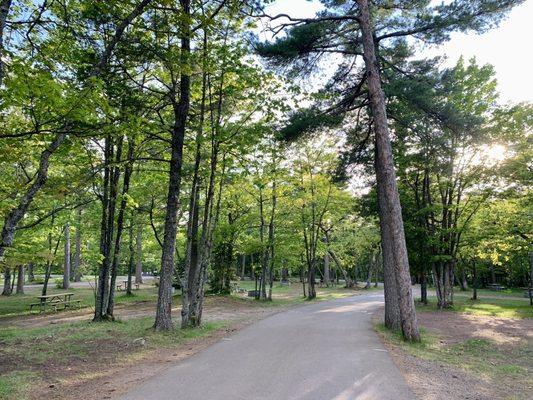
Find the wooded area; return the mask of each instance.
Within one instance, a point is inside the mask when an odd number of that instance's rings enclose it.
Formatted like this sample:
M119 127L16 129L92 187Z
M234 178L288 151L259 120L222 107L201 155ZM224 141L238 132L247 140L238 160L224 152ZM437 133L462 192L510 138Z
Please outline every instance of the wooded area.
M0 0L0 212L0 269L4 275L2 296L16 296L37 285L42 304L51 289L93 288L93 323L116 320L117 290L131 297L146 279L157 284L154 331L201 327L206 294L227 295L244 286L257 301L271 302L277 286L297 282L303 298L314 300L318 287L384 284L384 325L413 343L422 340L414 302L435 303L438 309L453 309L457 291L488 289L517 288L527 293L533 282L531 103L500 103L494 67L463 58L449 68L439 58L420 58L417 53L422 45L445 43L453 32L482 33L498 25L521 0L457 0L437 5L429 1L321 1L326 8L312 19L268 14L269 1L249 0L36 1ZM420 300L411 288L420 284ZM181 303L181 316L172 310Z

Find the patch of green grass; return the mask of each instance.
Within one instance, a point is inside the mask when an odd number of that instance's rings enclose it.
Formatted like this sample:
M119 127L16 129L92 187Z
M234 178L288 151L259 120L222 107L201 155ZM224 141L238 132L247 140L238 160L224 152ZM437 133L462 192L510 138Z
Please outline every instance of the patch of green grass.
M107 352L118 354L122 350L135 351L136 345L133 341L138 338L143 338L143 349L166 347L171 347L188 340L204 336L215 330L220 329L226 325L222 323L208 323L197 329L183 330L177 329L170 332L160 333L152 330L153 320L152 316L144 318L137 318L126 321L106 322L100 323L82 322L35 328L14 328L0 329L0 340L5 345L0 353L4 353L13 358L22 360L25 364L29 365L61 362L67 364L77 359L84 359L93 355L104 347Z
M26 290L26 294L22 295L13 295L0 298L0 322L2 318L26 315L30 315L30 304L38 302L37 296L41 294L40 288L32 288ZM120 304L147 301L155 301L157 298L157 288L151 287L136 290L129 296L122 292L116 292L115 297L116 304ZM92 288L73 288L65 290L61 289L50 288L47 293L49 294L74 293L73 300L81 300L80 308L94 307L94 293ZM53 312L50 308L48 312ZM36 313L36 308L33 313Z
M14 371L0 376L0 399L9 400L23 400L27 399L32 385L37 383L38 378L38 374L30 371Z
M529 299L522 300L505 298L506 297L481 299L475 301L461 296L454 296L454 306L444 311L448 311L464 313L476 315L491 316L503 318L533 318L533 307L529 305ZM428 297L429 303L427 306L417 302L417 308L424 310L437 310L436 302L437 303L436 297Z
M85 321L81 322L33 328L8 328L0 329L0 358L12 362L17 370L0 375L0 399L25 399L31 384L44 373L47 365L70 367L77 364L101 366L116 362L123 362L125 354L133 360L151 350L164 348L173 349L189 341L199 339L227 326L225 322L207 323L199 328L182 330L177 328L169 332L156 332L152 329L153 316L121 321L94 323ZM35 371L29 374L28 370Z
M421 329L422 339L420 343L412 343L404 341L400 333L390 331L382 323L375 325L375 328L386 341L402 349L413 356L426 360L449 365L484 377L495 382L503 381L508 378L519 384L523 387L527 387L531 382L529 371L531 364L530 358L533 351L532 342L524 345L518 345L512 348L503 346L489 340L480 338L471 338L455 344L447 344L439 338L437 334L427 332Z

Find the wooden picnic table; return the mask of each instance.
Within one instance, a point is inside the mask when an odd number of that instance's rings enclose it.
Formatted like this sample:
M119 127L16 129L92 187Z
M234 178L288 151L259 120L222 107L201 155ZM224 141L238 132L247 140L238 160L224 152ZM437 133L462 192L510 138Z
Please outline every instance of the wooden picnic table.
M67 292L69 293L59 293L47 295L35 296L39 301L38 303L30 304L30 313L34 307L39 305L40 313L45 311L47 304L53 307L55 312L59 306L63 306L65 309L73 304L80 304L81 300L72 300L72 296L76 293Z
M117 290L119 291L128 289L127 288L128 282L129 281L125 280L121 282L123 283L122 284L118 284L117 286ZM135 288L134 290L139 290L139 284L134 282L132 282L132 289Z

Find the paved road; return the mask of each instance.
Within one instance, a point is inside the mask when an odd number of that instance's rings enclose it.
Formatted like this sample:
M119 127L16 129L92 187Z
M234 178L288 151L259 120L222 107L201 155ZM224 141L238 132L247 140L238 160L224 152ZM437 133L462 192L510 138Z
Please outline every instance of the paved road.
M153 378L124 396L122 400L241 400L368 400L410 400L414 398L386 350L382 346L371 325L371 313L382 304L383 298L381 294L368 294L359 296L318 303L274 315L250 326L233 336L168 369L161 375Z

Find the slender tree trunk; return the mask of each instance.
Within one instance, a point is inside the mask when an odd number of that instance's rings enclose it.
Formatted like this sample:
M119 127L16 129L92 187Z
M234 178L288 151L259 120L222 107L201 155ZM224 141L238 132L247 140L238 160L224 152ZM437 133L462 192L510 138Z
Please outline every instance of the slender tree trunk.
M114 144L112 138L108 135L105 140L104 158L105 162L102 202L101 232L100 245L100 253L102 258L97 285L95 305L95 310L93 321L98 322L98 321L107 320L107 311L110 289L109 282L113 259L113 241L115 228L115 213L118 190L118 185L120 177L120 171L118 165L121 161L123 138L120 136L116 149L116 155L113 157L114 149Z
M324 256L324 283L326 287L329 287L330 283L330 275L329 256L330 258L329 253L326 253Z
M51 275L52 263L51 261L47 261L47 263L45 269L44 279L41 295L44 296L47 294L47 290L49 282L50 277Z
M179 206L179 198L181 183L185 129L189 113L190 99L190 73L187 67L190 55L190 0L181 0L183 15L181 19L181 53L180 60L183 67L180 80L180 95L179 102L174 103L174 124L171 145L172 151L170 164L169 181L166 210L165 229L162 252L160 281L154 329L158 331L169 330L173 327L171 314L172 300L172 281L174 274L174 263L175 245L177 233L177 214Z
M316 267L314 263L314 260L310 260L312 261L308 264L308 294L307 298L310 300L315 299L316 297L315 278L316 280Z
M306 294L305 277L304 265L302 264L301 268L300 269L300 280L302 284L303 298L307 297Z
M101 197L102 207L102 213L100 227L100 254L102 258L102 262L99 268L98 278L96 283L95 304L95 311L93 321L97 322L102 320L104 315L105 303L106 294L109 276L110 260L109 256L112 240L109 236L113 233L111 232L108 225L111 219L114 223L114 217L109 219L111 201L110 200L111 174L112 176L111 165L113 146L111 137L106 136L104 146L104 167L103 188Z
M389 238L394 262L393 262L397 288L396 292L400 313L402 332L405 339L412 341L419 341L420 337L412 293L402 216L392 154L384 96L381 85L379 66L376 54L373 29L371 23L368 0L357 0L359 7L359 20L362 36L369 94L376 141L376 165L377 185L383 188L381 192L384 198L385 210L380 216L385 217L387 222L386 228L390 230Z
M368 270L367 279L365 287L365 289L369 289L371 286L372 277L372 273L374 268L374 255L372 255L370 265L369 263Z
M346 288L350 288L354 287L354 282L349 276L346 271L342 266L339 260L336 256L334 252L331 250L327 251L334 261L337 267L341 272L342 273L345 280L345 284Z
M63 281L63 286L62 284L63 289L69 289L70 285L70 270L71 266L70 235L70 225L67 223L64 230L65 237L64 252L64 258Z
M5 296L9 296L12 294L11 285L11 269L7 267L5 267L4 274L4 285L2 295Z
M200 218L199 214L200 208L199 204L200 198L200 167L202 159L201 147L204 133L205 109L208 82L207 79L207 62L208 58L207 39L207 34L204 30L203 43L203 64L201 101L200 106L199 127L196 138L195 162L191 187L191 193L189 201L189 218L187 226L186 257L184 272L182 280L182 294L181 329L191 326L191 301L194 306L197 295L201 265L199 242L199 224ZM208 210L209 206L204 209ZM204 232L201 233L203 238Z
M468 284L466 276L465 267L463 266L461 270L461 277L460 281L461 291L467 291L468 289Z
M1 0L0 3L0 86L2 85L4 74L5 76L5 70L4 61L5 57L4 50L4 34L6 25L7 17L9 13L12 1L13 0Z
M133 162L134 148L133 139L130 137L128 145L127 163L125 167L123 182L122 197L117 220L117 228L111 272L111 278L109 290L109 295L107 311L106 312L107 316L113 319L114 307L114 296L116 285L116 281L118 270L118 266L120 262L120 252L123 228L124 226L124 216L126 209L127 201L127 197L129 190L131 176L133 169ZM132 284L129 280L128 284ZM133 220L129 223L132 224Z
M16 294L24 294L25 272L24 265L20 265L18 266L17 283L16 290Z
M28 282L32 283L35 279L34 272L34 266L33 262L29 262L28 265Z
M473 293L472 300L476 300L478 299L477 292L478 285L477 268L475 260L473 262L472 260L473 276Z
M136 256L135 279L135 283L138 284L143 284L142 271L142 224L139 224L137 231L136 242Z
M135 266L135 256L134 233L134 228L133 230L134 224L133 222L134 218L134 212L132 211L131 215L131 219L129 227L129 254L128 273L127 280L126 295L132 295L132 277L134 272Z
M427 305L428 302L427 297L427 274L424 270L421 275L421 300L420 300L423 304Z
M80 207L77 211L77 221L75 237L75 249L73 269L71 274L71 278L76 282L81 282L81 269L80 271L81 265L81 215L82 211Z
M181 327L185 328L189 326L190 310L190 301L196 296L198 271L200 267L199 262L199 245L198 241L199 227L199 193L200 189L199 184L198 170L200 163L200 148L198 141L195 165L195 172L193 176L192 190L189 205L189 219L187 229L187 241L186 258L184 274L182 281L182 309L181 314L182 318Z

